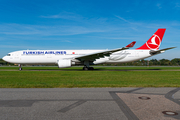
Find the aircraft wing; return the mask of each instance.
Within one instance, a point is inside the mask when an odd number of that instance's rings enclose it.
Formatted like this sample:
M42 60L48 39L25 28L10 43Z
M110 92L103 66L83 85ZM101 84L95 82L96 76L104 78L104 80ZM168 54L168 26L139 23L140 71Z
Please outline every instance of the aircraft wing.
M111 50L107 50L95 53L84 55L76 57L73 59L77 59L81 61L94 61L96 59L102 58L106 56L111 56L109 55L115 52L120 51L127 49L128 49L134 46L136 42L134 40L133 42L129 44L125 47Z
M169 47L171 48L167 48L155 51L150 51L151 56L152 55L154 55L167 51L165 50L169 50L177 47Z

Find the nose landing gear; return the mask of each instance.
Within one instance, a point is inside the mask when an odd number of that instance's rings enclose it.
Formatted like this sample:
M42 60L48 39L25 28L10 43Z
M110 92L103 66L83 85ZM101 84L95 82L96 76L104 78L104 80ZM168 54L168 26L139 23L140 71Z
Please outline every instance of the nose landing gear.
M19 66L19 71L21 71L22 70L21 65L22 64L17 65Z

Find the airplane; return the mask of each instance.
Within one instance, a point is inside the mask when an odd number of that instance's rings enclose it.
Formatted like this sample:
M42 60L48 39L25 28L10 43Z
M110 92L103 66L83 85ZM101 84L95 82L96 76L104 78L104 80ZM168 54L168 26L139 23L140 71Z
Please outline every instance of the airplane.
M100 64L104 63L108 64L117 63L123 63L135 61L147 58L164 52L167 50L175 48L176 47L172 47L159 50L160 45L161 43L166 29L164 28L160 28L153 34L147 42L140 47L133 50L126 50L134 46L136 42L134 41L126 46L121 48L110 50L25 50L17 51L9 53L1 59L10 63L19 64L19 70L22 70L21 64L33 64L31 65L37 64L57 64L59 68L63 68L70 67L77 65L84 65L83 70L94 70L94 68L89 66L92 65Z

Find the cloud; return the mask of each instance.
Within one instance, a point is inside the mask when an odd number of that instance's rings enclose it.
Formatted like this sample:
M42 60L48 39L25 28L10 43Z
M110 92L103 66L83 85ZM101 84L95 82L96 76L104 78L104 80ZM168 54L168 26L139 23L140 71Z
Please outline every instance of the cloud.
M180 3L175 3L175 8L180 8Z
M10 48L23 49L28 49L26 48L31 49L38 49L36 48L40 49L40 47L26 46L22 45L24 46L20 45L22 46L14 45L0 45L0 48Z
M161 9L162 7L163 6L159 3L158 3L155 5L159 8L157 9Z
M63 19L75 21L82 21L84 18L80 15L74 13L68 12L64 12L54 15L46 15L48 16L42 15L39 17L43 18L56 19Z
M132 25L132 23L125 19L119 16L115 15L115 17L120 18L118 19L125 21L123 22L131 23Z
M74 42L67 40L61 40L61 42L72 43Z
M124 18L117 15L115 15L115 17L129 24L127 24L128 26L126 27L130 27L129 28L134 30L137 31L139 30L135 27L140 26L142 26L143 23L139 22L132 22L128 20L124 19Z
M41 16L39 17L46 18L55 18L53 19L59 18L63 18L63 16L57 15L53 15L49 16Z
M0 34L5 35L35 35L52 36L56 36L71 35L84 34L98 32L104 32L105 30L100 28L85 26L86 27L72 25L70 26L66 25L60 26L62 25L50 26L33 25L17 24L2 24L4 25L0 25Z

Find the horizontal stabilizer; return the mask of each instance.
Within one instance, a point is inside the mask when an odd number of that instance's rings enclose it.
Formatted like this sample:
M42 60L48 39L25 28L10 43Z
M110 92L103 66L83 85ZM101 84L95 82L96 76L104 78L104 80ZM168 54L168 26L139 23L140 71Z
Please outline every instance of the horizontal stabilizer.
M156 51L152 50L150 52L151 55L155 55L166 51L167 50L173 49L177 47L169 47L171 48L167 48L159 50Z

